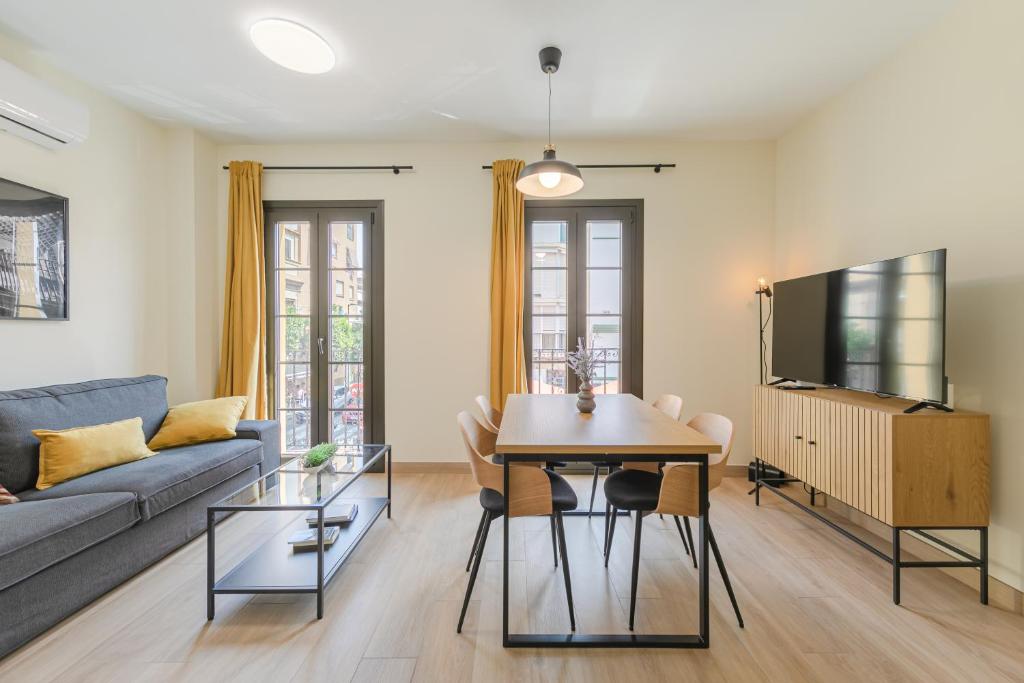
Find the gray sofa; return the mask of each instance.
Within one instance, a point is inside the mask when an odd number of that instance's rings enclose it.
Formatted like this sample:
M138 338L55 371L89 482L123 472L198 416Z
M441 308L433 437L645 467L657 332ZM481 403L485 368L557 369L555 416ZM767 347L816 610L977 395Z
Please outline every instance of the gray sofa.
M102 380L32 389L0 392L0 482L23 501L0 508L0 658L205 531L206 506L257 479L280 464L280 431L274 421L240 421L235 439L164 450L149 458L98 471L41 491L33 488L38 474L38 441L30 432L37 428L62 429L141 417L147 440L155 434L167 412L166 378L151 376Z

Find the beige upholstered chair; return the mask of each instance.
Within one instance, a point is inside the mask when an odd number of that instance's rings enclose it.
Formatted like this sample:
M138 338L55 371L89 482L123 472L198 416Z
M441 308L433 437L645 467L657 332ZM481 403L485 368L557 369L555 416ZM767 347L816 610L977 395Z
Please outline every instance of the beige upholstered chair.
M687 463L666 466L661 474L639 470L621 470L610 475L605 481L605 494L612 507L608 537L606 541L606 566L614 536L616 513L620 510L638 511L635 532L629 629L633 628L639 565L640 541L643 515L654 512L676 516L677 526L679 516L686 518L699 516L699 466ZM693 418L688 425L722 445L722 453L709 456L708 486L709 493L720 485L732 445L734 432L733 423L727 418L718 414L704 413ZM708 540L741 628L743 621L722 557L709 523L708 528ZM690 554L696 558L691 538Z
M566 549L562 513L576 508L577 499L572 487L559 475L549 470L535 467L513 465L508 469L512 494L509 500L509 513L511 517L542 515L549 516L552 521L552 528L556 530L569 609L571 629L575 630L570 574ZM480 498L483 514L471 555L472 567L457 630L461 631L483 552L491 521L504 515L504 468L486 459L494 454L496 435L464 410L456 416L475 482L481 487Z

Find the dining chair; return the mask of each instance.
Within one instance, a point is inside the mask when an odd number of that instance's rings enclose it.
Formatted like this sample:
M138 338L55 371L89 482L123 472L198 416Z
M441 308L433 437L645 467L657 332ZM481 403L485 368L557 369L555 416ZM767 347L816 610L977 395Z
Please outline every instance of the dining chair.
M679 396L672 394L662 394L651 405L660 410L674 420L679 420L681 415L683 402ZM592 514L599 474L601 467L607 467L609 475L619 467L623 467L623 463L607 462L593 463L594 467L590 500L588 511L589 518ZM657 472L659 468L659 463L628 463L627 469L640 469ZM607 536L607 520L608 506L606 506L605 536Z
M577 498L572 488L564 478L549 469L511 465L509 469L509 481L512 492L508 501L510 517L545 515L551 518L556 529L569 612L571 630L575 631L575 619L562 513L577 508ZM495 451L496 435L467 412L458 413L457 420L475 481L481 488L479 499L484 512L474 544L473 563L457 629L460 634L481 561L491 522L504 514L504 468L487 460Z
M618 510L636 511L633 556L629 629L633 630L639 567L641 534L643 515L654 512L676 516L677 526L679 516L686 518L699 516L699 466L687 462L667 467L659 473L633 469L618 470L605 480L605 494L612 507L609 531L606 543L605 566L607 566L614 534L616 517ZM711 413L702 413L688 422L689 426L721 444L723 452L709 456L708 493L720 485L733 442L734 426L727 417ZM711 526L707 524L708 540L733 607L740 627L744 624L732 586Z
M478 395L474 400L483 418L480 422L485 428L496 436L500 429L502 413L494 408L488 399L482 395ZM550 527L554 560L554 567L558 567L558 557L556 529L554 518L550 517ZM520 466L546 467L550 469L561 463L522 462ZM469 572L476 552L476 543L474 542L466 567L466 572ZM503 465L503 457L496 453L490 456L490 461L497 465ZM477 539L485 522L486 511L483 511L477 532Z

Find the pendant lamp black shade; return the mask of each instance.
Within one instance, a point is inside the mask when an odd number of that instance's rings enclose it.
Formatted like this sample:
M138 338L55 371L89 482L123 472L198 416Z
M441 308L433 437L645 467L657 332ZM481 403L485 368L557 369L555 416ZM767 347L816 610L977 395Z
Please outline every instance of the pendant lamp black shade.
M516 188L524 194L537 197L563 197L577 192L583 188L584 184L580 171L576 166L570 163L556 159L555 148L548 146L544 152L543 159L529 164L523 168L516 183Z
M583 188L584 184L581 173L577 167L569 162L561 161L556 158L555 148L551 143L551 75L559 69L562 52L556 47L550 46L541 50L539 54L541 69L548 77L548 142L543 154L543 159L525 166L516 182L516 188L525 195L548 198L562 197L576 193Z

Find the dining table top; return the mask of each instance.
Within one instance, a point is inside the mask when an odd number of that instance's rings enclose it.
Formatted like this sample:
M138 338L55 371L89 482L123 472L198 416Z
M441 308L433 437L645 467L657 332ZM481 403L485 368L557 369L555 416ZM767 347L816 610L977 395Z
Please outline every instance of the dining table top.
M607 455L638 455L653 454L676 455L721 453L720 444L682 422L674 420L656 408L631 394L596 395L596 408L592 414L578 413L575 395L510 394L507 398L496 443L496 453L512 454Z

